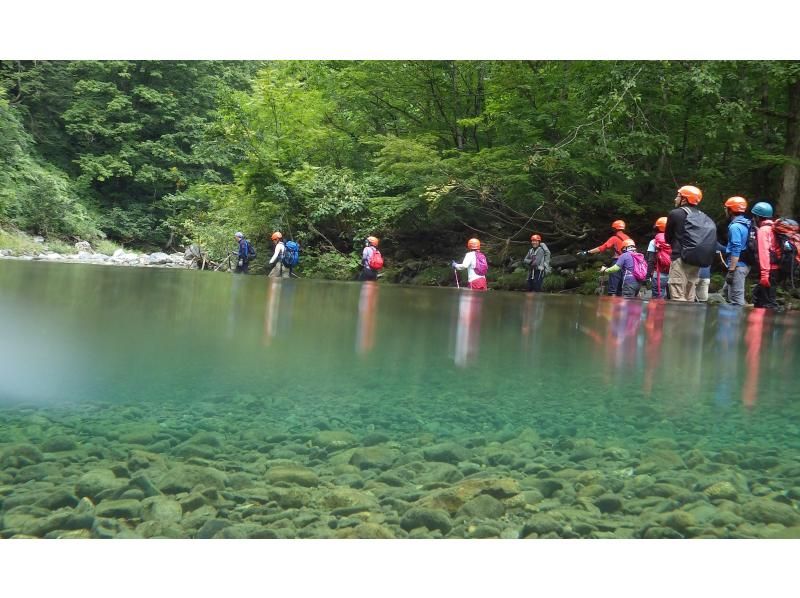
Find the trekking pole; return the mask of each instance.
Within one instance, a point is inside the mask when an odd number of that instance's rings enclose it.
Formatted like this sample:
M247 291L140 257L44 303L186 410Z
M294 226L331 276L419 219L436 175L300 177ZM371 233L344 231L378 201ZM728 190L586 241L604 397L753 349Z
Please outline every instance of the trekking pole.
M457 269L455 267L454 270L454 274L457 287L458 288L460 289L460 285L458 275Z

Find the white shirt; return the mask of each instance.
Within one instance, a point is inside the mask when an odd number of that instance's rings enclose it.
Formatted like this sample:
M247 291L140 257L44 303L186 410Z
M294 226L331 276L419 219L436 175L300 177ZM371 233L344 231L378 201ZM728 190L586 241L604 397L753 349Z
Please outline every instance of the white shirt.
M280 241L276 245L272 258L270 260L269 264L274 264L280 259L285 248L284 242Z
M476 274L474 269L477 264L476 251L471 251L466 254L462 263L455 266L458 270L468 269L468 282L472 282L477 279L486 277Z

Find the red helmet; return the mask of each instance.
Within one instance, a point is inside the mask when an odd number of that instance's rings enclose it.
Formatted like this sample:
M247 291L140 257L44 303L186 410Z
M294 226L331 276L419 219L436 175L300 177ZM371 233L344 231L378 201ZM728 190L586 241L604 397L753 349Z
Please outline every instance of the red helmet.
M654 227L658 229L660 232L664 232L666 227L667 219L667 217L661 217L656 220Z
M379 240L379 239L373 236L369 236L368 235L367 240L371 246L376 247L378 246Z
M274 241L282 239L282 233L278 231L277 231L273 233L271 237L272 241Z
M472 238L468 240L467 244L467 248L471 250L479 250L481 245L479 239L476 238Z
M537 234L533 234L530 238L531 241L537 241L541 242L542 240L541 236Z
M626 227L626 225L624 221L620 220L615 220L615 221L611 223L611 228L618 231L624 231Z
M726 200L724 206L728 209L735 213L745 213L747 206L747 201L745 198L738 196L733 196Z
M702 199L703 195L701 190L694 186L689 185L685 185L678 190L678 195L679 195L686 199L688 203L692 205L696 205L700 203Z

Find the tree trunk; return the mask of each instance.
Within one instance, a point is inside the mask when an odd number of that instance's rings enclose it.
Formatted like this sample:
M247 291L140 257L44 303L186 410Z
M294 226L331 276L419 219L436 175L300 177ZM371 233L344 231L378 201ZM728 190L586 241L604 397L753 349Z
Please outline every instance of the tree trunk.
M787 129L785 153L791 160L784 165L777 208L778 214L783 217L793 217L795 200L797 195L800 172L798 165L800 158L800 77L789 85L789 107L787 119Z

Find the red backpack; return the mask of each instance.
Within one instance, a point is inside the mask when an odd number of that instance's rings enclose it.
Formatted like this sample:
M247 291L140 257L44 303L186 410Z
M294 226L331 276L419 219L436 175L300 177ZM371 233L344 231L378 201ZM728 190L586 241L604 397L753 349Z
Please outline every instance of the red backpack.
M372 248L374 249L369 259L368 264L370 269L376 271L382 269L384 265L384 261L378 249L376 248Z
M671 264L671 245L666 242L664 233L657 233L654 239L656 252L656 270L660 273L668 274Z

